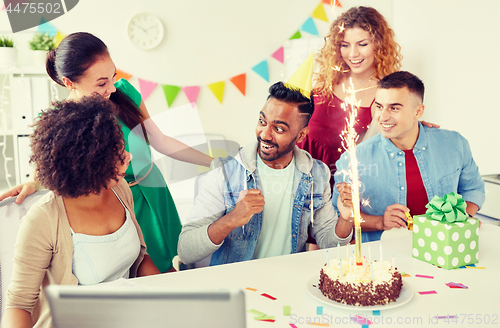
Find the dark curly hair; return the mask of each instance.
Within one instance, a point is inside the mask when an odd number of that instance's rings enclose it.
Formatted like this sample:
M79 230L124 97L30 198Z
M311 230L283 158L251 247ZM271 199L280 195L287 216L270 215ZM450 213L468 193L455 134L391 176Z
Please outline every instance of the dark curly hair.
M91 97L84 97L79 102L69 101L54 102L50 109L43 111L33 125L35 131L30 137L32 154L30 158L30 163L34 163L36 176L42 185L63 197L74 198L91 194L99 194L109 183L113 179L117 181L118 172L117 167L119 163L124 164L125 157L123 151L124 142L123 133L116 119L116 105L100 96L96 95Z

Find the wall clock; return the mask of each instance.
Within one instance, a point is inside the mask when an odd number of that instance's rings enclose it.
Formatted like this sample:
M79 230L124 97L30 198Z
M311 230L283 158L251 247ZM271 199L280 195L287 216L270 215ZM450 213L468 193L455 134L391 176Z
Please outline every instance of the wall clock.
M147 13L141 13L134 16L130 21L128 25L128 35L133 44L139 48L145 50L153 49L160 44L164 36L164 30L163 25L160 19L155 15Z

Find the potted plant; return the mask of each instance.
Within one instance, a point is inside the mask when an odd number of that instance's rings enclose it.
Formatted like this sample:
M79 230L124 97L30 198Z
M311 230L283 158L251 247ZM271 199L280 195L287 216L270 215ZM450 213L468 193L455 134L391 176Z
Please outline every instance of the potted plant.
M55 36L50 36L45 33L36 33L33 37L31 41L29 41L29 46L34 52L34 61L35 65L45 65L47 53L49 50L53 50L55 47Z
M1 36L0 37L0 67L8 67L15 66L17 61L17 51L15 47L14 49L14 43L12 39L3 35Z

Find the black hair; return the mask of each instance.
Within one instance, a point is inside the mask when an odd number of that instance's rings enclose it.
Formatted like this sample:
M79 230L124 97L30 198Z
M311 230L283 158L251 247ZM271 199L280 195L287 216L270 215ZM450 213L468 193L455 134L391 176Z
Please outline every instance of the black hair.
M62 86L65 86L61 77L66 77L72 81L78 82L80 78L91 65L95 62L97 58L108 54L107 46L98 38L89 33L83 32L78 32L69 35L62 40L56 49L48 51L46 65L46 70L48 74L54 81Z
M311 92L309 98L303 95L303 93L297 88L290 85L286 85L280 81L272 85L269 89L269 95L267 99L273 98L284 102L298 104L299 113L306 114L309 115L304 115L306 118L306 122L305 126L307 126L312 115L314 111L314 96Z
M104 42L97 37L89 33L83 32L77 32L66 36L60 43L57 48L48 52L46 63L46 70L49 76L58 84L65 86L61 77L66 77L72 81L77 82L84 75L86 70L101 56L109 55L108 49ZM118 116L123 123L132 130L140 124L144 125L140 111L130 98L119 90L117 90L109 96L111 101L118 105ZM142 129L146 140L148 139L143 125Z
M383 89L389 89L396 88L398 89L406 87L409 91L415 94L420 97L423 103L425 87L423 83L418 77L413 74L406 71L399 71L390 74L381 79L378 83L378 88Z
M74 198L91 194L98 194L107 187L110 181L119 179L117 165L124 164L125 159L123 151L124 147L123 133L116 119L116 105L98 95L84 97L78 101L63 101L53 103L51 107L40 114L34 125L34 131L30 137L32 154L30 158L30 163L34 163L37 178L45 187L64 197Z

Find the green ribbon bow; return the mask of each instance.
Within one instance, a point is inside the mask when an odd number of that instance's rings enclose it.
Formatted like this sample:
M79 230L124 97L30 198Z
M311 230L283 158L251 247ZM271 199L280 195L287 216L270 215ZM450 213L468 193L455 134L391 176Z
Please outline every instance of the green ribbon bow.
M464 200L461 195L452 192L447 194L442 197L434 196L432 200L426 205L426 215L430 216L430 218L438 221L445 222L445 221L450 223L455 222L462 222L467 220L468 216L466 213L466 204Z

